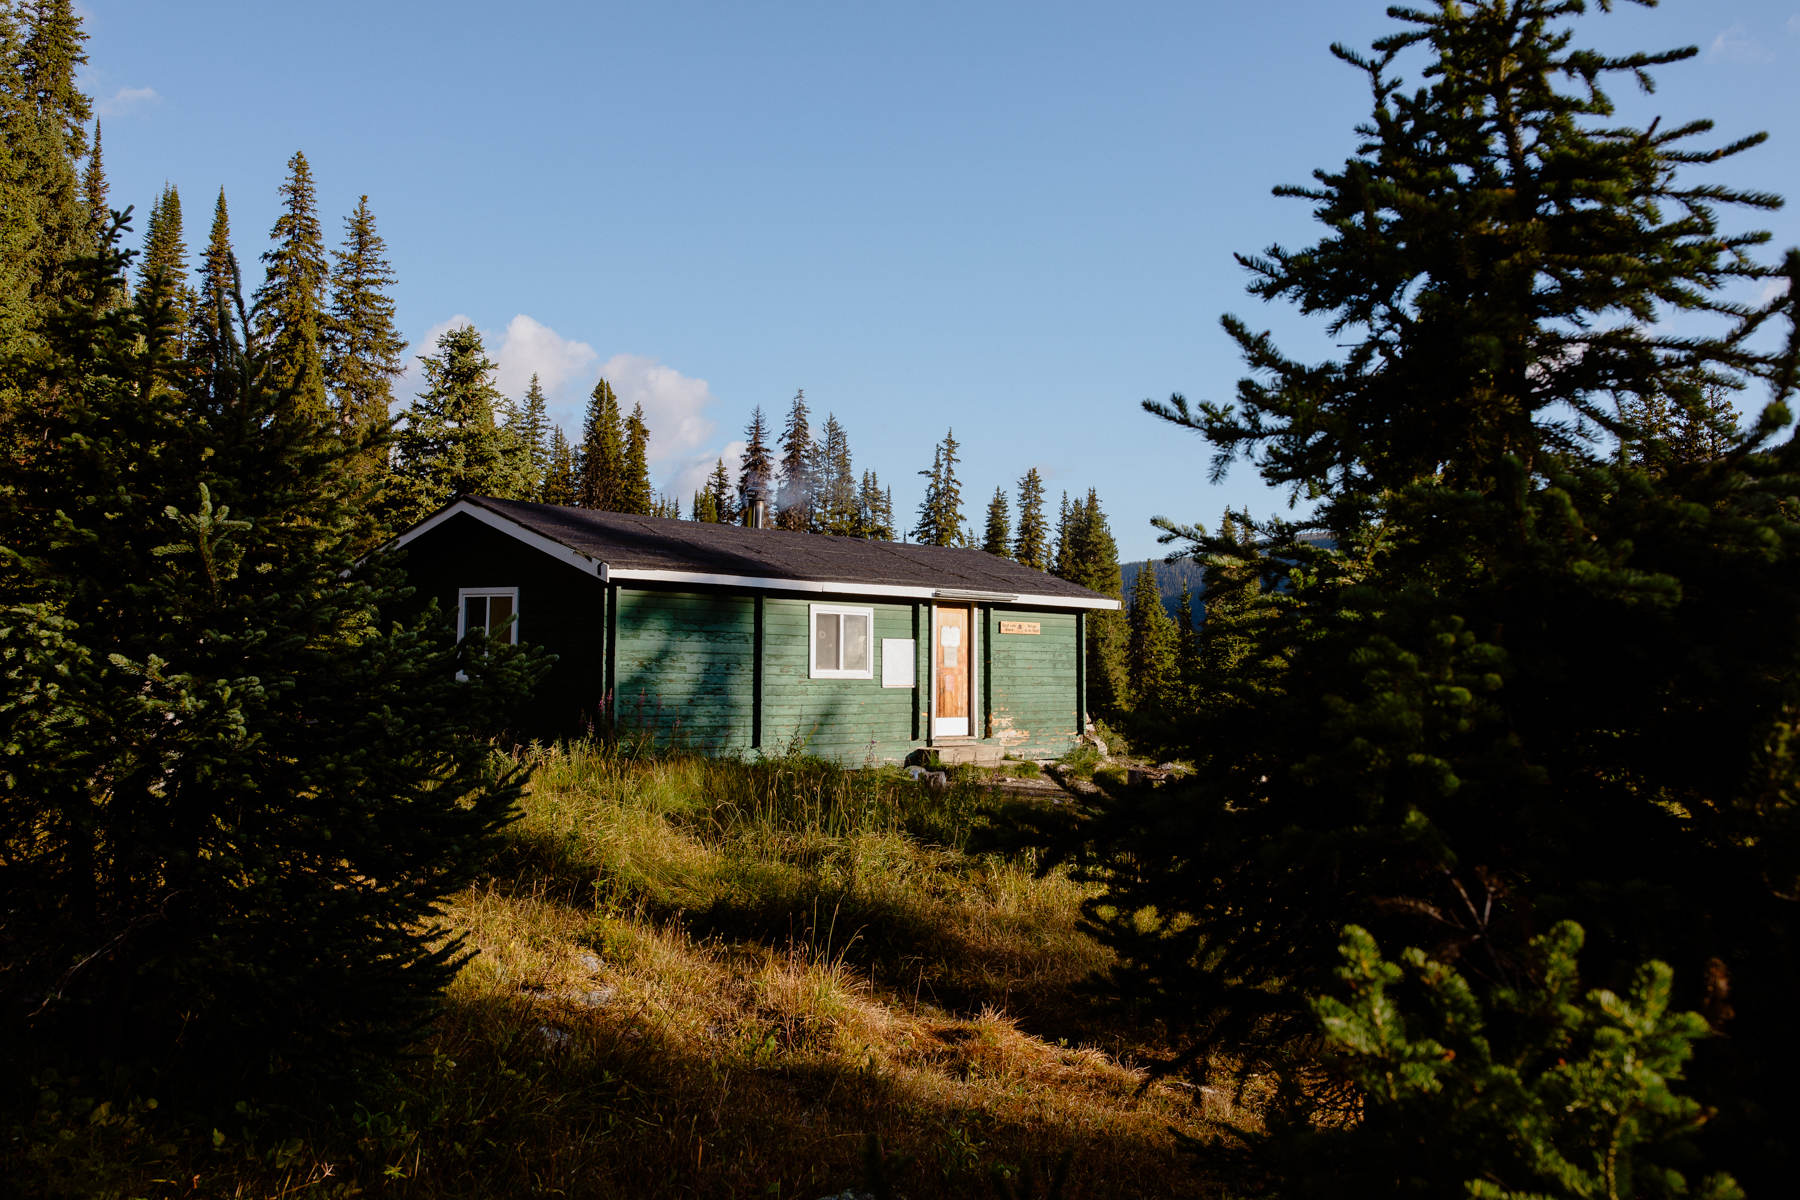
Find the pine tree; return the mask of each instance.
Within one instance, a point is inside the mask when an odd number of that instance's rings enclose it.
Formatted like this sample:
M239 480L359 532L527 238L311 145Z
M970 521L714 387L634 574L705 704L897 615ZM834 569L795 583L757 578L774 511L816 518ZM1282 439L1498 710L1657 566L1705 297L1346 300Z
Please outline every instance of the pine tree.
M717 523L735 523L737 516L729 475L721 457L716 462L714 471L709 477L706 490L711 515L708 519Z
M196 301L187 283L186 266L187 249L183 237L182 215L179 195L173 185L165 185L150 213L134 302L142 313L163 312L171 323L172 346L178 355L184 355L184 346Z
M1184 709L1190 708L1201 682L1199 651L1199 636L1195 624L1195 612L1191 588L1184 582L1179 598L1175 624L1176 636L1174 702Z
M692 494L689 511L691 522L718 523L718 513L710 492L704 489L698 489Z
M39 320L47 318L69 293L73 282L68 264L91 246L89 213L82 201L76 164L87 155L86 126L92 116L91 103L75 82L80 68L88 62L84 47L87 36L70 0L33 0L20 8L26 22L16 52L15 78L23 110L7 137L27 182L22 202L33 216L34 236L30 251L33 301Z
M592 390L584 419L582 442L578 452L579 483L575 503L580 507L616 511L620 508L625 464L624 434L616 395L608 381L601 377Z
M428 384L406 413L405 423L396 436L396 452L387 529L400 531L460 496L475 494L514 499L527 499L528 450L513 436L496 425L494 412L505 400L491 380L497 365L487 357L479 332L467 325L448 330L437 340L435 355L420 356Z
M1123 601L1122 575L1114 539L1094 489L1089 489L1085 501L1071 504L1065 526L1067 541L1068 573L1065 578L1111 599ZM1122 712L1130 697L1126 658L1128 631L1123 613L1117 610L1102 610L1089 615L1086 645L1089 707L1100 713Z
M146 322L135 305L101 311L73 304L47 327L44 351L24 366L31 390L60 397L43 454L8 464L0 520L7 619L0 622L0 775L9 782L0 815L0 894L7 896L7 969L0 977L0 1074L22 1081L48 1069L121 1095L176 1094L193 1110L278 1099L285 1077L335 1075L339 1086L423 1030L462 956L437 920L439 900L473 880L512 809L520 780L493 767L490 745L532 680L528 652L501 652L462 662L443 625L400 619L404 583L384 560L358 562L340 450L314 423L294 420L234 331L237 405L197 421L182 395L167 323ZM109 227L100 252L73 268L86 295L123 292L127 259Z
M651 484L647 462L647 445L649 433L640 402L625 421L625 446L621 493L619 497L618 511L641 514L653 514L657 502Z
M958 445L951 430L935 449L932 469L918 472L928 480L926 492L920 506L918 522L911 535L922 544L949 546L968 540L964 529L960 488L955 472Z
M746 504L745 495L748 488L759 488L766 499L774 480L772 455L769 446L766 420L759 405L753 409L752 418L745 430L746 446L740 458L737 489L738 501L733 512L744 512Z
M882 488L877 473L871 469L864 471L858 497L858 524L855 535L866 539L890 541L895 540L891 495Z
M1036 467L1031 467L1018 482L1019 521L1012 556L1015 560L1035 570L1046 571L1052 566L1046 550L1046 525L1043 511L1044 491L1041 477Z
M88 252L96 252L110 222L109 187L104 170L100 121L95 119L92 143L81 179L81 202L86 214L85 232L90 246Z
M293 410L323 424L329 419L323 356L327 320L326 309L327 261L310 168L303 153L297 151L288 161L289 174L280 189L281 212L270 232L272 247L262 254L266 277L255 298L257 342L267 349L272 386L288 397Z
M1075 581L1076 566L1071 547L1072 521L1074 513L1069 500L1068 494L1065 490L1061 495L1056 533L1056 549L1052 565L1053 573L1064 579Z
M1348 161L1280 194L1304 198L1319 221L1314 242L1246 257L1254 294L1324 318L1333 357L1298 361L1237 319L1225 321L1248 365L1231 401L1151 406L1209 439L1216 468L1248 458L1266 483L1321 501L1306 527L1259 522L1253 554L1203 537L1203 555L1236 557L1264 586L1242 625L1241 663L1183 738L1207 783L1136 810L1107 805L1100 856L1131 867L1109 877L1104 902L1118 913L1158 913L1155 929L1107 923L1123 982L1172 1022L1203 1022L1211 1046L1249 1035L1287 1054L1318 1034L1301 998L1330 988L1342 923L1469 965L1474 1002L1490 1002L1526 959L1530 933L1567 917L1597 931L1588 972L1617 982L1648 957L1671 962L1698 986L1708 961L1729 965L1730 1034L1696 1046L1694 1093L1721 1114L1709 1127L1713 1154L1756 1194L1795 1177L1787 1141L1767 1116L1787 1102L1800 1033L1788 1015L1800 977L1787 937L1794 811L1771 798L1792 793L1800 651L1796 453L1789 406L1800 365L1796 287L1761 304L1739 303L1742 280L1800 279L1800 252L1776 269L1755 258L1765 235L1727 231L1721 212L1776 203L1708 176L1759 136L1707 147L1708 121L1626 126L1604 90L1696 53L1599 54L1576 41L1582 5L1555 0L1471 0L1391 11L1400 28L1365 54L1335 51L1370 80L1373 113ZM1700 377L1766 392L1768 404L1724 457L1652 471L1617 454L1615 397L1681 399ZM1506 1127L1507 1107L1483 1100L1484 1115ZM1215 586L1208 576L1206 636L1214 628Z
M828 414L811 468L814 490L813 521L811 528L817 532L841 536L861 536L862 526L858 487L846 431L833 414Z
M571 506L577 503L579 476L575 454L560 425L552 427L542 489L539 498L545 504Z
M356 458L364 475L372 476L387 467L387 438L393 400L393 384L404 372L403 356L405 345L395 326L395 305L390 293L397 280L385 256L386 244L377 232L366 194L346 222L344 242L335 255L329 317L325 327L323 371L338 429L346 439L361 448Z
M1010 556L1009 540L1011 535L1008 502L1004 489L997 487L988 509L983 548L988 553L1004 558Z
M523 401L516 410L515 434L527 447L530 465L530 477L534 482L533 495L539 495L546 485L553 455L551 435L552 427L547 410L547 400L541 387L538 374L533 372Z
M231 246L229 220L225 194L221 187L216 203L207 246L201 259L190 346L193 361L188 372L192 398L197 407L206 412L218 412L233 402L238 375L228 333L230 310L241 289L240 271Z
M1175 688L1179 679L1178 660L1179 631L1164 607L1156 579L1154 563L1147 560L1137 574L1128 608L1128 635L1126 653L1126 676L1133 706L1140 715L1153 720L1169 715L1161 710L1175 698Z
M803 389L799 389L793 399L780 444L781 456L779 471L778 509L774 524L779 528L797 531L806 531L815 529L815 488L814 465L815 454Z

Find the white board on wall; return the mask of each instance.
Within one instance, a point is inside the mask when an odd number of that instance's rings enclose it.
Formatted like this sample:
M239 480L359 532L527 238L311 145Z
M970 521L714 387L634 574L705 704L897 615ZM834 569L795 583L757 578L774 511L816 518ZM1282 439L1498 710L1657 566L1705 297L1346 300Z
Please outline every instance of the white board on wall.
M915 676L915 643L913 639L899 639L883 638L881 642L881 668L882 688L910 688L914 686Z

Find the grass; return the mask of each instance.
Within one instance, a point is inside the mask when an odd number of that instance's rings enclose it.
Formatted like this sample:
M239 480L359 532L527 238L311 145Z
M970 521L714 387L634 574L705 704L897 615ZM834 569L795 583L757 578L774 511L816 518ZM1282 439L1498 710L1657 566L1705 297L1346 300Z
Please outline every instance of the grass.
M84 1195L819 1197L870 1184L869 1146L896 1196L990 1195L996 1177L1047 1176L1072 1151L1066 1196L1214 1195L1169 1131L1211 1141L1230 1112L1204 1112L1190 1090L1148 1082L1135 1057L1147 1050L1085 1006L1078 984L1109 959L1078 927L1083 891L1059 871L1039 876L1030 855L971 854L972 839L1018 804L967 780L935 795L891 768L850 771L805 757L743 763L684 756L626 757L581 743L536 751L534 783L485 880L450 901L446 918L472 951L433 1034L392 1085L348 1108L335 1127L284 1140L247 1126L163 1147L97 1126L69 1154L110 1155L111 1179L65 1170Z

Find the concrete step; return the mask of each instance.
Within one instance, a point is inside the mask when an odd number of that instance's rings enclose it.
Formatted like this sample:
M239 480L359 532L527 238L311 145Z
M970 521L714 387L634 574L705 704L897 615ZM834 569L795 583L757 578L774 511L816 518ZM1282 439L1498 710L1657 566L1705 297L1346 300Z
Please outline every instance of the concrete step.
M999 766L1004 757L1004 747L998 744L938 739L931 747L945 765L968 764L985 767Z

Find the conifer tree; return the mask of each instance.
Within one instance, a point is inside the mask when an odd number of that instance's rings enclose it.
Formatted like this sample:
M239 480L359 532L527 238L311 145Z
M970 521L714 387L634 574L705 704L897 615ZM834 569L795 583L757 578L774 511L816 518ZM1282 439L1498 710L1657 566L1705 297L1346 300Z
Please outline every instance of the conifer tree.
M533 372L523 401L516 409L515 433L528 449L530 467L530 478L535 481L534 495L542 492L550 469L552 455L551 424L547 409L547 400L541 387L538 374Z
M407 411L404 425L397 434L393 484L390 488L388 530L396 533L460 496L475 494L511 499L527 499L528 452L521 442L495 423L495 408L506 403L491 379L497 365L487 357L479 332L467 325L448 330L437 340L435 355L421 356L427 385Z
M164 311L173 324L173 349L178 355L185 356L184 344L196 301L186 279L187 250L183 236L182 212L178 191L166 183L150 213L134 302L143 314Z
M883 490L875 470L864 470L858 498L858 526L856 536L872 540L895 541L891 496L891 491Z
M716 460L714 472L709 476L706 491L708 501L707 510L710 514L706 519L716 523L734 523L737 519L729 476L723 458Z
M100 121L95 119L92 142L81 180L81 201L86 214L86 232L93 250L97 250L110 221L109 186L104 169Z
M404 373L403 354L406 346L395 326L395 305L390 293L397 279L385 255L385 242L377 232L366 194L345 222L345 240L335 254L329 317L325 327L323 371L338 429L343 437L361 448L356 459L365 475L374 476L387 464L386 432L391 418L394 382Z
M1004 558L1010 556L1011 548L1009 542L1011 532L1007 498L1003 488L997 487L988 509L983 548L988 553Z
M717 511L709 492L704 489L698 489L691 495L688 520L705 523L718 523Z
M815 530L816 489L814 468L816 456L803 389L799 389L794 397L780 443L779 496L775 524L779 528L797 531Z
M461 660L446 628L401 619L402 581L385 561L359 561L339 448L313 422L295 421L233 329L238 404L198 421L180 392L168 313L70 304L46 329L45 351L25 365L31 387L60 397L42 455L8 463L0 517L7 618L0 622L0 776L9 781L0 814L0 893L6 896L6 971L0 974L0 1075L22 1081L50 1068L122 1095L177 1094L195 1109L276 1098L284 1076L335 1076L338 1087L422 1030L461 956L437 920L439 900L473 879L513 806L518 779L494 772L489 745L531 682L527 650ZM99 253L74 266L85 295L122 293L127 261L110 226ZM58 1192L28 1178L25 1194Z
M47 319L68 295L72 282L69 264L91 246L88 209L83 205L76 164L87 155L86 126L92 115L90 99L77 86L78 70L88 62L84 44L87 38L71 0L34 0L20 9L25 22L17 45L14 74L21 112L6 137L24 174L23 204L34 228L30 252L32 298L38 320Z
M647 461L647 446L649 431L643 415L642 405L638 402L625 422L625 444L621 491L617 511L641 514L654 514L659 501L653 492Z
M1036 467L1031 467L1018 482L1018 502L1019 520L1012 556L1018 562L1035 570L1047 571L1052 564L1046 552L1046 527L1043 509L1044 491L1041 477Z
M289 174L280 189L281 211L270 233L272 247L262 254L266 277L255 298L258 343L267 348L272 386L287 396L295 411L323 424L330 418L324 366L328 269L322 231L317 217L315 187L304 153L297 151L288 161Z
M216 201L207 246L201 259L190 348L193 361L189 375L192 399L205 412L216 412L231 403L238 375L227 331L231 304L241 290L239 268L231 245L228 208L222 187Z
M1154 563L1147 560L1137 574L1128 606L1128 636L1126 652L1126 674L1133 707L1149 719L1162 718L1163 708L1173 700L1178 679L1178 629L1166 612L1157 582Z
M1085 500L1070 504L1066 525L1068 572L1064 578L1112 599L1123 601L1122 575L1114 539L1094 489L1089 489ZM1087 683L1090 706L1100 713L1121 712L1130 698L1126 659L1127 629L1123 612L1105 609L1091 614L1088 620L1087 653Z
M1077 568L1072 552L1071 534L1074 511L1069 500L1068 493L1063 491L1059 503L1059 512L1056 531L1056 548L1052 564L1053 573L1064 579L1075 580Z
M1211 442L1216 470L1245 457L1268 483L1322 501L1308 528L1260 521L1251 553L1202 537L1201 553L1236 558L1264 584L1225 703L1203 706L1185 741L1206 783L1132 813L1109 805L1108 857L1132 865L1107 888L1114 911L1159 914L1154 931L1108 925L1126 982L1220 1044L1249 1030L1294 1049L1319 1033L1303 997L1330 988L1342 924L1471 965L1471 1007L1485 1005L1522 972L1531 934L1567 917L1597 931L1587 973L1618 982L1646 958L1665 960L1697 990L1709 971L1729 973L1730 1035L1698 1043L1691 1077L1698 1100L1720 1111L1709 1152L1755 1195L1795 1177L1786 1137L1767 1121L1789 1098L1800 1033L1788 1016L1800 974L1785 948L1792 892L1793 809L1769 800L1793 784L1794 680L1800 673L1796 442L1787 434L1800 353L1795 286L1759 305L1739 300L1741 281L1800 280L1800 252L1776 268L1755 256L1766 235L1727 230L1723 210L1770 208L1776 197L1730 188L1710 174L1761 136L1705 146L1711 123L1676 119L1639 130L1622 122L1605 90L1697 53L1604 54L1581 45L1574 27L1586 6L1561 0L1469 0L1390 12L1401 27L1365 53L1334 51L1370 81L1372 113L1349 160L1282 194L1305 199L1320 222L1313 243L1245 257L1254 294L1324 317L1337 349L1324 361L1297 361L1241 321L1226 319L1249 368L1231 400L1151 406ZM1765 393L1768 403L1725 456L1653 472L1617 453L1616 397L1680 397L1696 378ZM1414 1195L1462 1185L1424 1173ZM1218 609L1209 574L1205 637Z
M858 487L846 430L833 414L828 414L811 468L814 490L813 531L842 536L860 536L862 527Z
M21 33L11 5L0 5L0 361L16 361L25 354L35 321L32 300L34 280L32 256L38 232L36 213L38 205L25 153L20 145L35 125L35 109L27 102L19 61ZM0 417L12 411L21 401L17 381L10 372L0 378Z
M600 378L592 390L584 418L582 441L578 453L579 482L575 503L582 507L618 512L624 490L623 478L625 463L624 433L616 394L607 380Z
M753 486L763 489L765 499L774 481L774 463L769 445L766 419L761 409L757 405L745 430L746 446L740 458L737 489L739 501L732 511L739 512L744 510L746 489Z
M557 425L552 428L540 499L545 504L572 506L577 503L579 476L575 454L561 427Z
M918 472L928 480L926 492L919 509L919 520L911 535L922 544L949 546L968 541L964 527L960 486L955 473L958 445L951 430L935 449L932 469Z
M1190 707L1200 683L1199 638L1195 623L1195 612L1191 588L1184 582L1179 598L1175 624L1176 635L1175 672L1176 702L1184 709Z

